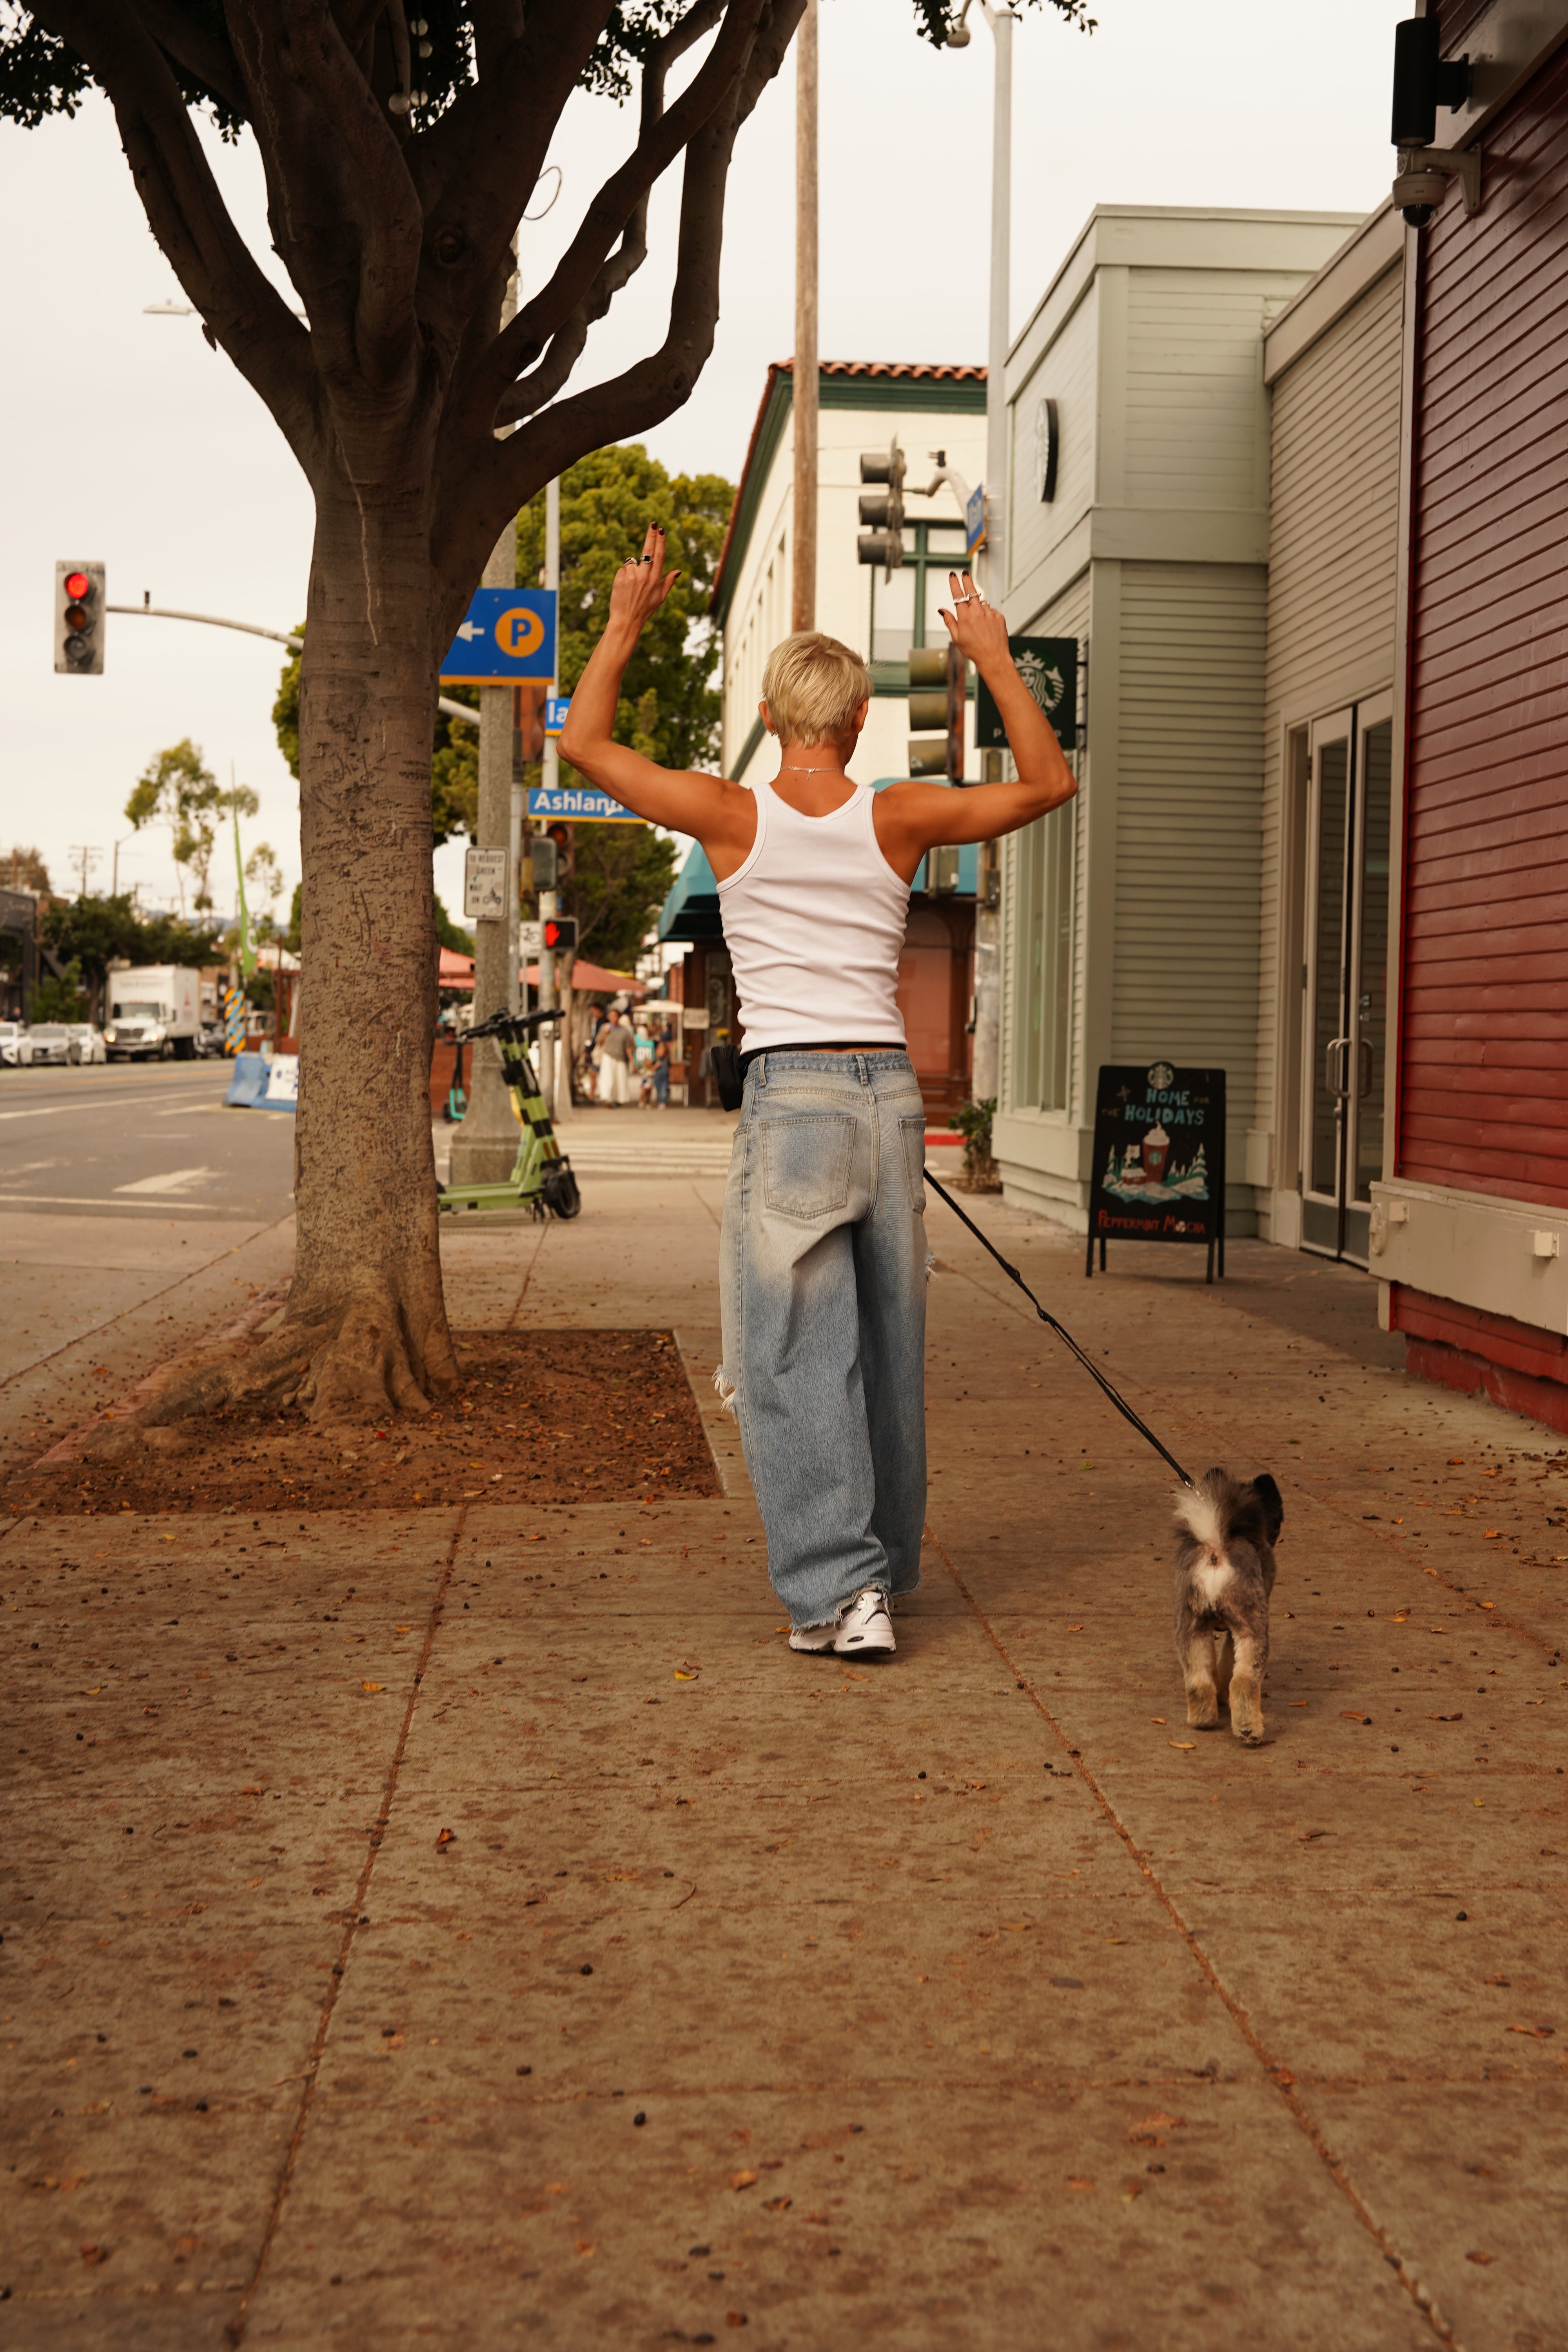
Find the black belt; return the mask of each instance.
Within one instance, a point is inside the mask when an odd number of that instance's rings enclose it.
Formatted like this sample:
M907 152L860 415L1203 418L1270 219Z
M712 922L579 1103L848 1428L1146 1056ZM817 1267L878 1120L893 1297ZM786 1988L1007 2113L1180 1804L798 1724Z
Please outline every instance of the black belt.
M904 1041L884 1041L878 1043L807 1041L803 1043L776 1045L764 1048L749 1049L739 1056L739 1067L743 1076L750 1065L764 1054L813 1052L826 1053L868 1053L908 1052Z

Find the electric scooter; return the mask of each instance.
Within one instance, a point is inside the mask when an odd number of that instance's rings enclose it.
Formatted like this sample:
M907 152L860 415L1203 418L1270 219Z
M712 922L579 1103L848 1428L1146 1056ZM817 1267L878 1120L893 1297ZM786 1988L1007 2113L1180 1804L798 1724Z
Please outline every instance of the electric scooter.
M492 1036L500 1043L504 1075L521 1129L516 1161L509 1178L501 1182L445 1186L438 1189L437 1204L441 1212L525 1209L541 1220L550 1213L566 1221L580 1213L581 1202L577 1182L555 1136L528 1049L531 1034L542 1025L562 1021L558 1010L540 1010L522 1015L500 1014L466 1032L469 1044Z

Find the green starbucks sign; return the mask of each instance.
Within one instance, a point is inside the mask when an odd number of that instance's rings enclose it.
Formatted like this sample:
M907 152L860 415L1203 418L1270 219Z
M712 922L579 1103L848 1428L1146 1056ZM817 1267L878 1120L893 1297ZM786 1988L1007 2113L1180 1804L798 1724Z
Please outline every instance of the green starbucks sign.
M1078 747L1078 687L1079 643L1075 637L1010 636L1009 646L1023 678L1054 730L1064 751ZM984 679L978 685L975 740L977 751L1007 749L1006 734Z

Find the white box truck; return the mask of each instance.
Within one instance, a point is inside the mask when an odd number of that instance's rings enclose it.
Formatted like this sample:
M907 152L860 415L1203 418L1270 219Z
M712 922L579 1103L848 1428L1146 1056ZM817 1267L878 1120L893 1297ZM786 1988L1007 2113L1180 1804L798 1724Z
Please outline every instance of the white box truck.
M201 1030L201 989L198 971L168 966L112 969L108 975L108 1015L103 1033L109 1061L139 1058L195 1058Z

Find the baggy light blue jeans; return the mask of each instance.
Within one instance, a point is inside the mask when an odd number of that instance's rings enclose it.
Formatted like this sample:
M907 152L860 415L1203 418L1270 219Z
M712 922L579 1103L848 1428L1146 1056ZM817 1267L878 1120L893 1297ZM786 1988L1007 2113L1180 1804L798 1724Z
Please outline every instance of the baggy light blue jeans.
M924 1220L924 1107L907 1052L889 1048L855 1053L766 1052L751 1064L728 1176L721 1235L722 1360L715 1384L737 1412L744 1455L767 1535L769 1579L798 1628L832 1622L839 1608L869 1584L894 1597L917 1589L926 1492L923 1351L928 1256Z

